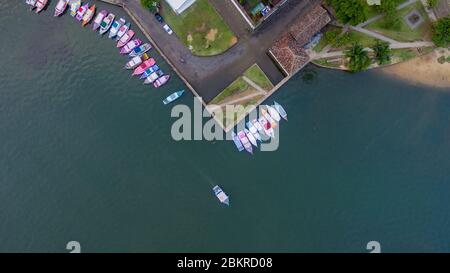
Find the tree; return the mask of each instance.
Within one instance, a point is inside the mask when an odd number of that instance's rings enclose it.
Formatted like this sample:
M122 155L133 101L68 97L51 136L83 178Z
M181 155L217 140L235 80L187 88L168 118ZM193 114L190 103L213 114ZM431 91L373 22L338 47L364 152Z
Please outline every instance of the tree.
M140 0L141 5L146 8L151 12L153 13L157 13L159 9L160 4L160 0Z
M376 44L371 48L373 49L375 54L375 58L378 62L379 65L382 65L390 62L391 58L391 51L390 46L388 42L384 42L379 40L377 40Z
M438 0L428 0L427 3L428 7L431 8L435 8L437 6L438 2Z
M345 56L350 59L349 60L348 65L349 69L353 72L358 72L367 69L371 62L367 51L363 47L360 43L354 43L352 47L348 50L345 52Z
M432 28L432 40L435 44L436 45L440 47L448 47L450 44L450 18L448 17L444 17L433 23Z
M353 25L356 25L363 22L367 20L368 16L368 6L365 0L328 0L329 4L333 7L336 13L336 17L343 23L345 24L349 23Z

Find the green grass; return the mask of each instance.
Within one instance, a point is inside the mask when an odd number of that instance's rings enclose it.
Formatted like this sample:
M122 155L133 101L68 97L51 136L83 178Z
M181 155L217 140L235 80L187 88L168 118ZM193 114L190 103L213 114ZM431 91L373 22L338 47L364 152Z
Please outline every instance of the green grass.
M373 30L377 31L386 36L401 42L411 42L424 39L428 37L428 33L431 25L426 12L423 7L420 1L419 1L400 10L397 15L399 20L398 24L390 24L386 18L382 18L366 26L367 29ZM411 29L405 21L404 17L416 8L424 19L424 22L420 26L415 29Z
M327 46L328 42L325 38L325 33L333 31L338 31L336 30L342 31L342 28L336 27L337 26L328 25L325 27L325 31L322 33L324 34L317 45L313 48L314 51L318 53L320 52Z
M249 87L248 83L243 80L242 77L239 77L211 101L210 104L219 104L226 98L230 96L238 94L246 91Z
M371 47L376 44L377 39L373 37L360 32L354 31L350 31L351 40L354 41L361 43L362 46L365 47ZM348 47L352 46L352 42L346 44L346 47Z
M252 66L244 72L244 76L245 76L265 90L268 91L273 88L273 85L262 70L260 68L257 64L255 64Z
M203 56L208 56L217 55L224 52L234 45L238 40L217 12L211 5L208 0L197 0L194 4L181 14L177 15L165 1L161 1L162 7L161 13L165 19L165 20L172 28L181 41L189 48L194 55Z

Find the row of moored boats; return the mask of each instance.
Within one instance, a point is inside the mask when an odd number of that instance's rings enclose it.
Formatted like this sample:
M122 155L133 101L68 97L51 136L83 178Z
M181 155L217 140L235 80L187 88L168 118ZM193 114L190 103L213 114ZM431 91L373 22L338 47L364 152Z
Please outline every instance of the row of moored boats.
M275 101L273 105L265 105L264 107L260 107L260 115L258 119L251 120L246 123L246 128L236 133L233 130L232 134L232 138L238 150L241 151L245 150L251 154L253 154L253 146L258 147L258 142L263 141L263 137L264 135L270 138L275 138L275 133L274 129L278 126L278 124L282 119L287 120L287 114L284 108L278 103Z
M82 4L81 0L58 0L55 8L54 17L61 16L69 7L70 15L80 22L83 27L87 25L92 21L92 29L102 35L108 33L108 38L117 40L117 48L119 48L121 54L126 55L130 58L125 65L125 69L133 70L132 75L137 76L144 80L144 84L151 84L157 88L167 83L170 79L170 75L166 75L157 64L154 58L149 57L147 53L152 47L149 43L145 43L140 39L135 37L135 32L130 27L130 23L121 18L117 19L115 15L105 10L101 10L96 16L96 6L88 3ZM26 0L27 4L38 13L44 9L48 3L48 0ZM164 104L169 103L178 98L185 92L182 90L172 94L164 100Z

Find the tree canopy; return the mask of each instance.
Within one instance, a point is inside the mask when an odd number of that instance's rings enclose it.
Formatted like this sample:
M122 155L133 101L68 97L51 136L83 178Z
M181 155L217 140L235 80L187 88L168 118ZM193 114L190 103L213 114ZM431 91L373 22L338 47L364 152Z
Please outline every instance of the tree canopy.
M437 46L442 47L448 47L450 44L450 18L448 17L444 17L446 18L442 18L432 24L432 40Z
M358 72L367 69L371 62L371 60L367 52L362 45L358 43L354 43L352 47L348 50L345 53L346 57L349 58L348 67L352 72Z
M349 23L353 25L356 25L365 21L368 19L368 6L365 0L328 0L329 4L333 7L336 13L338 20L345 24Z

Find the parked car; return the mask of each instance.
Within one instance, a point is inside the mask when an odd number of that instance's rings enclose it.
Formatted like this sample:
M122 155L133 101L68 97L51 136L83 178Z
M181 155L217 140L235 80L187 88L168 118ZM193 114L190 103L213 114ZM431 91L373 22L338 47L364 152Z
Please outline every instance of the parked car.
M163 17L158 13L155 13L154 15L157 21L161 23L165 22L164 21Z
M174 34L173 33L172 29L171 29L166 23L163 27L166 32L170 35Z

